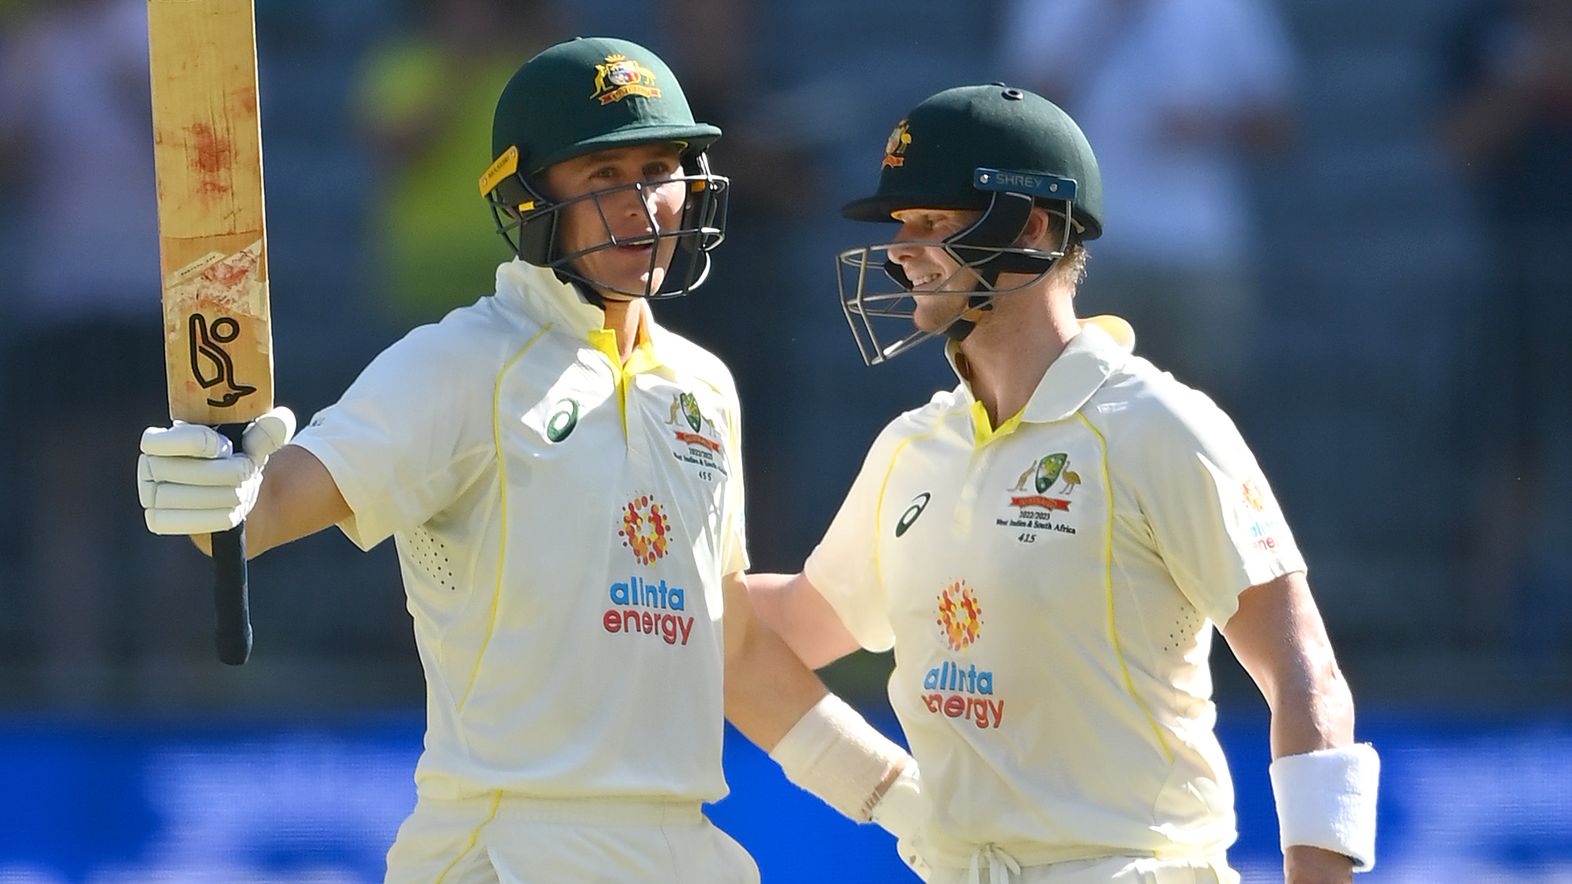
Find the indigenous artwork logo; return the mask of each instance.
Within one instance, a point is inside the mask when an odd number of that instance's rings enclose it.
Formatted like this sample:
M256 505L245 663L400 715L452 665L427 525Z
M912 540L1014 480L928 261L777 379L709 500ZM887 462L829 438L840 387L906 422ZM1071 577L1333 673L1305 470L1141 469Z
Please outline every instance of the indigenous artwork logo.
M674 427L674 436L681 446L673 449L674 458L696 468L700 478L710 481L728 475L722 454L721 433L712 419L704 414L695 395L689 392L680 392L673 396L666 424Z
M908 121L903 119L898 124L887 140L885 152L881 168L898 167L903 166L905 162L904 154L912 139L909 130Z
M1244 482L1241 489L1242 497L1247 506L1257 512L1265 510L1265 496L1260 487L1252 478Z
M655 86L656 77L650 69L621 54L609 54L603 64L597 64L593 96L603 106L633 95L649 98L660 98L661 90Z
M665 510L648 495L642 495L630 501L624 506L618 535L623 539L623 545L631 550L636 560L645 565L651 564L667 555L670 542L671 524Z
M1071 494L1083 483L1079 472L1068 468L1071 459L1066 452L1055 452L1035 459L1025 466L1013 486L1008 489L1010 511L1003 517L996 519L996 524L1003 527L1056 531L1071 534L1077 533L1074 527L1052 518L1053 513L1068 513L1071 509Z
M949 647L956 651L964 651L978 639L982 623L982 610L974 592L963 580L950 583L938 596L938 617L936 621Z

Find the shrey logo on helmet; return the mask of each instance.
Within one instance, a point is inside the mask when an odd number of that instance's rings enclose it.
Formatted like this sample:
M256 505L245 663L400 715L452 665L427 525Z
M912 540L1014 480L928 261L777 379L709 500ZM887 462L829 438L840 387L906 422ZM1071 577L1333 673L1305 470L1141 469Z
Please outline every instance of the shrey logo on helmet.
M593 96L603 105L622 100L631 94L649 98L659 98L662 92L655 85L656 77L653 71L624 55L615 53L605 56L605 63L596 66Z

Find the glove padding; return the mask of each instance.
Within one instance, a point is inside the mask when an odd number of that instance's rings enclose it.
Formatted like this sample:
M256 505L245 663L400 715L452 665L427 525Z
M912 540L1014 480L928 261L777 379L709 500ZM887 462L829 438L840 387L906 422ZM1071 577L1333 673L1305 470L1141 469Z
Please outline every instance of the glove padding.
M262 480L262 469L269 456L291 440L297 423L290 409L279 406L250 423L242 435L242 453L235 453L229 439L208 426L177 421L170 428L150 427L143 432L138 463L138 491L148 529L155 534L170 535L212 534L239 526L255 504Z
M919 831L922 811L920 773L915 760L908 760L902 771L871 809L870 820L896 836L898 853L903 861L921 880L928 881L930 870L922 858L919 846Z

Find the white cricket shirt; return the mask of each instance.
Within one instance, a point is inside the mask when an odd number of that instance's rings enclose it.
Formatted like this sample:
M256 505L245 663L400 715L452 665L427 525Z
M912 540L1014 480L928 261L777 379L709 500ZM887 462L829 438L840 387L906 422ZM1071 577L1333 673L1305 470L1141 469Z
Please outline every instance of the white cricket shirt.
M928 802L923 834L938 865L965 868L974 850L989 843L1030 865L1122 853L1214 857L1235 839L1232 784L1216 738L1208 657L1213 625L1230 619L1242 589L1306 568L1261 471L1230 420L1205 397L1129 353L1134 339L1123 319L1090 319L1050 367L1023 411L995 430L964 384L897 418L880 434L827 534L805 565L806 574L865 648L896 651L889 695L921 768Z
M499 267L497 293L410 333L375 359L338 402L320 413L294 441L323 461L354 513L340 528L362 549L394 536L428 688L428 732L415 780L422 796L453 799L499 789L539 797L624 797L712 801L726 794L722 771L722 575L746 569L737 399L732 379L718 358L655 324L645 309L639 345L624 367L599 311L547 270L516 261Z

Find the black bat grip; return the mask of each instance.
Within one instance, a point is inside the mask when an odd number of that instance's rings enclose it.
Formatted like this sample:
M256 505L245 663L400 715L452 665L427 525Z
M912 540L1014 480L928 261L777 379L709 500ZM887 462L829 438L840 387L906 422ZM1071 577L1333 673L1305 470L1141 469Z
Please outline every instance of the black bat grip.
M211 535L212 555L215 567L214 597L217 619L215 638L219 659L225 664L237 666L247 663L252 647L253 635L249 612L245 525L242 521L236 528ZM246 424L224 424L215 428L231 441L236 453L242 452L242 437Z

